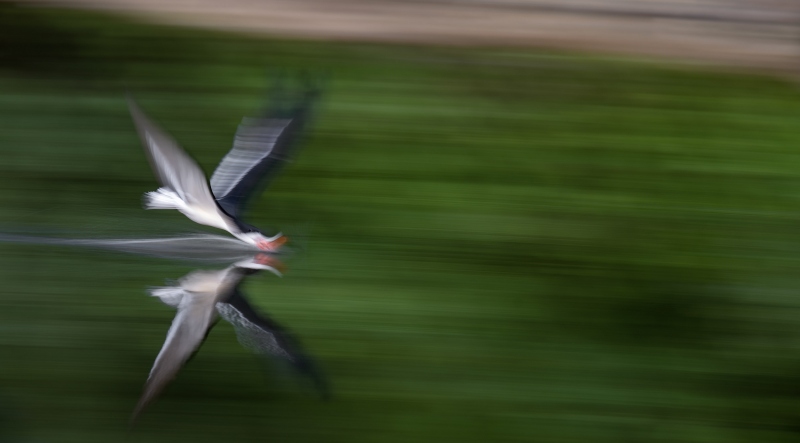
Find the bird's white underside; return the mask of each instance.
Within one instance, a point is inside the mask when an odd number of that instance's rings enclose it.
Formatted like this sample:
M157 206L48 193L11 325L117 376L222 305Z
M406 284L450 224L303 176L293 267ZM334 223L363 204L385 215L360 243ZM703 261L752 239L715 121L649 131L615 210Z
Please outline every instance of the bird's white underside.
M178 194L171 190L166 188L159 188L157 191L145 193L145 207L148 209L176 209L193 221L197 223L225 230L235 235L231 228L226 216L222 213L215 203L210 209L207 205L186 203Z

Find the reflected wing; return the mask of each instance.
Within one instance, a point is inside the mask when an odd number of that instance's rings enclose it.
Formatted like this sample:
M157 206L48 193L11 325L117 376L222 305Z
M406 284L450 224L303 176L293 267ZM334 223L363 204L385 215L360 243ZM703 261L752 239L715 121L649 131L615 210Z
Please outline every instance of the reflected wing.
M221 317L233 325L239 342L245 347L261 355L276 357L290 363L295 370L311 378L322 395L327 396L326 382L309 356L307 356L297 341L292 337L290 333L270 318L259 314L249 303L237 288L232 293L226 301L218 303L216 307Z
M285 103L275 103L275 108L265 118L244 118L236 133L232 149L219 164L211 178L211 187L221 207L230 214L235 216L241 213L246 202L270 179L274 176L283 164L291 160L291 154L308 117L311 105L318 95L318 90L310 90L305 93L301 103L286 108ZM275 101L280 102L284 94L280 90ZM280 106L285 109L276 109Z
M199 347L205 338L216 316L214 308L217 298L215 293L199 293L185 292L178 306L178 311L173 321L164 344L156 359L145 386L143 394L133 413L133 421L143 411L146 406L156 398L176 375L185 363Z
M129 109L153 170L162 186L175 192L185 202L189 204L197 204L209 208L216 208L216 203L204 173L197 163L170 137L152 121L145 114L132 98L128 98Z

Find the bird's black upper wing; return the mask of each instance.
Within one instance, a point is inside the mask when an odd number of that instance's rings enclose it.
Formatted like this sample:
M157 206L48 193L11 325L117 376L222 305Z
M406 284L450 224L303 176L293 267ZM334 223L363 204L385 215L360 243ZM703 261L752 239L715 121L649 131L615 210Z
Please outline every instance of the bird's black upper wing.
M311 105L318 94L315 90L306 93L300 103L289 107L284 106L268 111L263 117L244 118L235 135L233 146L217 167L210 180L211 188L218 203L227 213L236 217L242 213L247 201L259 191L278 171L284 163L291 161L291 156L308 118Z

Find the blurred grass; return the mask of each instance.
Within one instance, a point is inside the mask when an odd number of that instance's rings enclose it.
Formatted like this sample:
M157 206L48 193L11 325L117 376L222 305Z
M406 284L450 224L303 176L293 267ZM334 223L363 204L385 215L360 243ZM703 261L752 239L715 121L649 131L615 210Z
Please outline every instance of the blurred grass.
M144 107L210 171L227 150L239 119L262 105L270 68L328 74L326 93L303 152L252 208L252 223L308 234L308 252L290 262L287 278L255 277L244 288L255 302L296 333L331 376L334 398L326 404L315 399L309 387L260 367L236 342L230 326L219 323L201 350L131 436L126 434L126 421L174 313L145 295L144 288L187 273L191 265L81 250L0 245L0 432L0 440L27 442L153 441L500 442L712 442L795 441L800 431L800 228L800 162L799 95L794 85L779 80L582 55L497 48L450 48L262 39L141 24L97 14L0 6L2 32L0 67L0 227L103 236L200 230L180 214L141 211L141 194L156 187L125 108L124 91L133 91Z

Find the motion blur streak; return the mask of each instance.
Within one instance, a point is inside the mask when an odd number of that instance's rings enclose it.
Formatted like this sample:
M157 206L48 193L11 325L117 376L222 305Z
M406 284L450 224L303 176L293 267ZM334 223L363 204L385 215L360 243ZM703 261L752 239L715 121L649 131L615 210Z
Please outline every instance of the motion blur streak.
M174 237L109 239L90 238L78 239L43 237L7 234L0 234L0 242L60 246L75 246L102 249L143 255L147 256L192 261L205 261L228 262L251 257L254 253L254 248L233 238L209 234L199 234Z
M0 232L96 239L171 238L204 229L177 212L143 211L141 193L154 189L154 181L126 109L125 90L135 90L144 108L210 172L230 146L237 123L261 104L270 74L277 69L328 73L329 83L312 132L296 160L252 207L248 220L260 227L278 229L295 241L291 227L309 226L302 252L288 258L286 278L247 278L241 288L254 308L288 324L331 381L331 400L322 403L302 378L277 376L281 366L262 368L224 321L215 327L197 354L142 417L131 437L126 424L175 314L144 291L197 269L198 264L65 245L0 242L0 440L15 442L280 442L721 442L797 441L800 402L800 99L796 81L680 65L505 46L462 47L295 40L150 25L90 12L16 8L2 3L0 15Z

